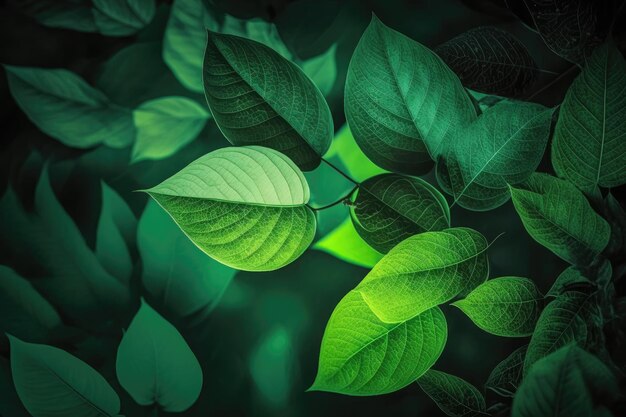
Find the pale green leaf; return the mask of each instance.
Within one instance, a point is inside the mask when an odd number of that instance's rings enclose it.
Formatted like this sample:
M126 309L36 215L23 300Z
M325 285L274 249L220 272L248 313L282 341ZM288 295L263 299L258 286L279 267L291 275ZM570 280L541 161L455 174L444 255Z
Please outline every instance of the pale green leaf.
M352 197L352 204L350 208L351 216L356 230L366 242L381 253L386 253L403 240L413 235L429 231L438 231L450 227L450 215L448 205L441 193L427 182L419 178L390 173L379 175L362 182Z
M306 204L309 198L309 188L301 171L283 154L268 148L251 146L236 148L223 148L208 154L193 162L173 176L147 191L170 215L188 237L207 254L222 263L237 269L256 271L276 270L298 258L309 245L314 237L316 225L314 213Z
M163 159L175 153L181 148L195 139L205 126L207 120L210 116L209 112L195 101L184 97L164 97L143 103L133 113L134 123L137 131L137 135L132 152L132 160L136 162L147 159Z
M543 297L531 280L519 277L502 277L489 280L478 286L463 299L452 304L459 308L480 328L495 335L509 337L521 337L531 335L541 311Z
M626 183L626 61L616 46L610 42L597 48L588 60L580 75L576 78L570 87L561 106L555 130L552 148L552 162L558 175L564 177L585 191L591 191L597 186L612 188Z
M156 4L155 0L92 0L93 4L93 13L95 24L99 32L105 35L112 36L125 36L133 34L145 26L151 21L155 14L156 8Z
M27 343L9 335L11 347L11 364L13 379L17 392L26 409L34 417L54 417L61 416L84 417L115 417L119 415L120 409L120 402L119 397L103 377L94 369L86 363L64 351L51 346Z
M102 144L117 148L128 146L133 142L135 133L131 113L111 103L103 93L95 89L74 73L63 69L52 69L5 66L11 93L17 103L35 125L45 133L68 146L78 148L87 148Z
M610 229L608 223L594 211L582 193L568 182L546 174L534 173L527 182L511 188L513 202L525 228L531 237L563 259L575 265L585 266L591 264L595 257L604 250L607 245L610 235Z
M335 42L326 52L302 62L301 67L304 72L314 83L317 86L324 96L328 96L333 88L337 77L336 53L337 45Z
M523 366L528 344L517 349L495 367L490 374L485 385L486 389L490 389L499 395L507 397L513 397L519 386L523 377Z
M372 268L384 255L368 245L358 233L355 228L353 223L350 219L346 219L336 228L314 244L313 249L321 250L349 263L368 268Z
M178 330L143 301L141 307L131 322L121 341L117 351L116 368L117 376L121 385L138 404L145 406L156 404L166 412L182 412L189 408L197 399L202 388L203 374L197 359Z
M489 268L486 251L488 246L486 240L480 233L468 228L453 228L442 231L422 233L408 238L401 242L379 261L370 272L356 288L361 294L372 310L382 321L391 323L404 321L415 316L432 307L443 303L459 295L465 294L487 279Z
M431 369L416 381L422 389L437 405L443 412L449 416L456 417L469 417L487 415L485 401L483 396L478 389L461 378L439 371Z
M393 324L381 322L370 309L357 291L350 291L337 305L327 325L322 342L317 378L310 390L327 391L350 395L378 395L396 391L411 383L429 369L441 355L447 339L447 324L441 310L436 306L408 320Z
M424 46L385 26L377 17L373 16L370 24L362 36L351 59L347 76L345 94L345 113L356 141L370 159L384 169L410 174L420 174L432 166L431 158L436 159L444 148L450 134L474 119L476 115L473 105L457 77L437 55Z

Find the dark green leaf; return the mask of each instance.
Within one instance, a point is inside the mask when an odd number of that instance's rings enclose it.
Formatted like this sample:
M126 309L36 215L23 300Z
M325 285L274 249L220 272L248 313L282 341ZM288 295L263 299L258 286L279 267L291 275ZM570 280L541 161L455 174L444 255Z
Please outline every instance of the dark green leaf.
M48 27L69 29L84 32L97 32L98 28L96 27L90 3L86 1L60 0L42 0L26 1L22 0L14 2L20 11L35 18L41 24Z
M526 345L517 349L495 367L490 374L485 385L486 389L490 389L499 395L507 397L513 397L519 386L523 377L523 368L524 360L528 346Z
M485 401L483 396L478 389L461 378L439 371L431 369L416 381L422 389L437 405L443 412L449 416L456 417L469 417L487 415Z
M155 4L155 0L92 0L93 4L93 13L95 24L99 32L105 35L114 36L125 36L133 34L148 24L154 16L156 8Z
M567 268L559 275L546 295L548 297L557 297L567 291L572 289L573 286L584 286L592 288L593 284L584 274L581 270L573 266Z

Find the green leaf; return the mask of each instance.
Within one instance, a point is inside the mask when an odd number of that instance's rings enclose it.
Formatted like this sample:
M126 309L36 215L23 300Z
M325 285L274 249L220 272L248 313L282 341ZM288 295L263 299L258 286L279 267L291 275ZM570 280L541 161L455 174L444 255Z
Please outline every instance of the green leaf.
M319 165L321 156L328 150L333 136L333 123L329 108L322 94L301 69L268 47L260 43L235 36L210 32L205 55L203 71L206 98L214 118L224 135L235 145L262 145L285 153L303 170L312 170Z
M604 250L607 245L610 235L610 229L608 223L594 211L582 193L567 181L561 180L546 174L534 173L528 181L510 189L514 205L528 233L538 242L566 261L575 265L585 266L591 264L595 257Z
M431 157L435 160L443 149L451 133L473 120L476 116L473 105L457 77L438 56L424 46L385 26L377 17L373 16L370 24L362 36L353 54L348 71L345 90L345 108L346 116L357 143L371 160L384 169L409 174L421 174L432 167Z
M443 231L422 233L408 238L401 242L379 261L370 272L356 288L361 294L371 309L382 321L392 323L405 321L432 307L443 303L459 295L463 295L487 279L489 269L486 251L488 246L486 240L480 233L468 228L452 228Z
M464 299L452 303L460 309L479 327L487 332L500 336L511 337L524 337L532 334L541 311L543 297L532 281L526 278L514 277L502 277L489 280L478 286Z
M0 399L0 415L4 416L19 417L32 417L26 410L23 405L18 396L11 376L10 361L0 356L0 392L4 393Z
M202 388L203 375L200 364L182 336L175 327L162 317L146 303L142 302L141 306L121 340L117 353L116 366L117 377L121 385L138 404L145 406L157 404L166 412L182 412L189 408L197 399Z
M523 377L523 366L528 344L517 349L495 367L490 374L485 385L486 389L490 389L499 395L506 397L514 397Z
M402 240L413 235L429 231L438 231L450 227L450 215L448 205L445 199L438 190L422 179L395 174L382 174L362 182L352 197L353 203L350 207L351 216L356 230L366 242L381 253L387 253Z
M524 92L534 81L537 69L536 64L528 50L515 36L508 32L493 26L484 26L471 29L457 36L438 46L434 50L459 77L462 83L467 87L481 92L506 96L516 96Z
M317 86L324 96L328 96L332 90L337 78L337 70L336 57L337 43L334 43L326 52L302 62L301 67L304 72L314 83Z
M127 36L136 32L148 24L154 16L156 8L155 4L155 0L92 0L93 4L93 14L95 23L100 33L110 36Z
M68 146L78 148L87 148L102 144L117 148L125 147L132 143L135 133L130 112L112 104L103 93L95 89L74 73L63 69L51 69L5 66L11 93L17 103L35 125L45 133Z
M508 184L517 184L526 180L535 171L541 160L549 137L552 114L552 110L533 103L518 103L503 101L488 109L475 121L459 133L459 137L450 142L449 148L437 165L437 175L442 188L454 196L454 202L468 209L481 211L495 208L505 203L510 198Z
M355 228L353 222L349 219L347 219L336 228L314 244L313 249L321 250L349 263L368 268L372 268L384 255L377 251L367 244L358 233Z
M526 354L524 365L524 373L527 373L531 366L540 359L570 343L576 342L584 346L590 338L593 331L589 323L592 306L592 295L574 291L569 291L560 295L553 301L547 305L538 320Z
M470 417L474 416L487 415L485 401L483 396L478 389L461 378L439 371L431 369L416 381L422 389L437 405L443 412L449 416L456 417Z
M591 191L597 186L612 188L626 183L626 93L626 62L621 53L613 43L608 43L597 48L588 60L585 67L569 88L561 107L555 130L552 148L552 163L557 174L567 179L585 191Z
M408 320L393 324L381 322L369 308L359 293L353 290L344 297L336 307L327 325L321 345L318 373L314 383L310 390L329 391L348 395L378 395L396 391L406 386L422 375L436 362L444 348L447 337L447 324L441 310L436 306Z
M16 7L22 12L33 17L41 24L48 27L69 29L84 32L97 32L98 30L95 24L92 10L89 3L85 2L69 0L42 0L38 1L32 1L12 2L11 6Z
M132 154L133 161L136 162L147 159L163 159L173 154L190 142L194 140L204 127L207 120L210 116L208 111L193 100L182 97L165 97L142 103L133 113L134 124L137 130L137 137L133 147Z
M592 289L593 284L584 274L581 270L573 266L570 266L563 271L557 278L546 295L546 297L557 297L568 290L573 286L586 286Z
M54 347L24 342L14 337L9 336L11 347L11 365L14 383L18 394L25 407L33 417L71 416L76 417L115 417L119 415L120 409L120 402L119 397L103 377L94 369L86 363L64 351Z
M603 404L608 405L617 398L619 392L617 381L607 366L596 357L586 352L575 345L569 345L562 348L535 363L521 385L513 401L512 417L590 417L597 416Z
M0 264L0 334L9 333L28 340L38 342L46 340L51 330L61 325L61 319L52 305L25 279L20 276L12 269ZM0 345L5 345L3 336L0 340Z
M236 271L208 257L192 243L155 202L149 202L140 218L137 231L137 242L143 265L142 282L149 296L170 313L178 318L193 316L197 317L205 317L211 312L234 277Z
M280 153L268 148L252 146L237 148L223 148L210 153L196 160L168 179L147 191L172 217L182 230L197 246L214 259L233 268L254 271L265 271L277 269L297 259L310 244L315 234L316 222L314 214L306 205L309 198L309 188L303 175L293 162Z

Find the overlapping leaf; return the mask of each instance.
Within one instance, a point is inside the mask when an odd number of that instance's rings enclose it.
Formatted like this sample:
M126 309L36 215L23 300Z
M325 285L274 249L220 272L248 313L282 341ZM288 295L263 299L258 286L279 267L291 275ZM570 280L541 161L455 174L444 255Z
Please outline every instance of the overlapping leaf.
M502 396L513 397L519 386L523 377L523 366L526 353L528 346L526 345L517 349L495 367L490 374L485 385L486 388L491 390Z
M345 219L339 226L315 243L312 248L326 252L338 258L351 263L368 268L372 268L384 255L374 249L359 235L350 219Z
M439 371L431 369L416 381L422 389L437 405L443 412L449 416L456 417L472 417L476 416L487 415L485 401L483 396L478 389L461 378Z

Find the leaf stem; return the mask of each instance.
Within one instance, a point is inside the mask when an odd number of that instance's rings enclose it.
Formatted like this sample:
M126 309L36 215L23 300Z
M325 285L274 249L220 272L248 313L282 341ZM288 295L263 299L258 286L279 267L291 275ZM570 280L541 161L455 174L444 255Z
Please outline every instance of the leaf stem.
M578 66L574 64L566 70L552 80L544 86L527 98L526 100L529 101L549 88L574 69L579 68Z
M321 158L321 160L341 175L346 179L351 182L357 186L360 184L349 176L340 169L331 163L327 160L323 158Z
M332 203L320 207L316 207L308 206L308 207L314 211L319 211L330 208L343 202L346 202L359 187L359 185L357 185L351 189L350 192L336 201Z

